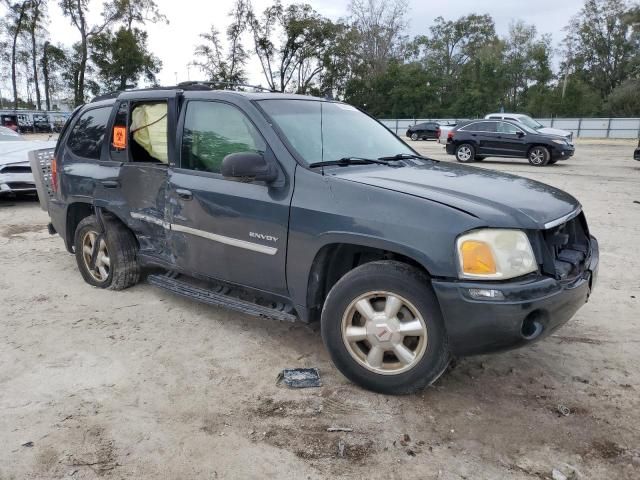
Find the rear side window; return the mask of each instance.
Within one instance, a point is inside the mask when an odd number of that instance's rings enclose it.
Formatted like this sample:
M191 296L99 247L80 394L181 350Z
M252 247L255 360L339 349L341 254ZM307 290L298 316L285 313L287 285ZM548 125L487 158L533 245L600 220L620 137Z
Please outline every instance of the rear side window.
M476 122L462 128L462 130L476 132L496 132L496 122Z
M102 146L104 141L107 125L112 109L111 107L105 107L88 110L82 114L74 126L72 130L67 144L73 153L81 157L89 159L99 160L101 155Z
M243 113L235 107L224 103L199 101L190 101L187 106L182 142L181 168L216 173L220 173L222 161L228 154L243 152L264 152L266 148L266 143L253 125Z

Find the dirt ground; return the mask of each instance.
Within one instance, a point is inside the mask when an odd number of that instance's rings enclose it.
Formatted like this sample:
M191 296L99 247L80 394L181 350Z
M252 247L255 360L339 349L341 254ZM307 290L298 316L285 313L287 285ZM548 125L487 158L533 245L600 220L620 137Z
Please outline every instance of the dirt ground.
M640 162L632 161L633 142L614 142L579 142L575 158L546 168L533 168L524 161L488 159L479 165L531 177L569 191L581 200L593 234L599 238L601 249L600 280L588 304L558 333L532 347L498 355L462 359L433 386L418 395L391 397L367 392L347 382L332 366L316 328L257 319L181 299L144 283L123 292L102 291L84 283L60 238L46 233L47 216L33 200L0 199L0 479L215 479L220 478L551 479L554 468L571 479L640 479ZM319 367L324 385L317 389L292 390L275 386L277 373L284 367ZM451 162L434 142L413 142L421 152ZM352 428L353 432L326 432L332 426Z

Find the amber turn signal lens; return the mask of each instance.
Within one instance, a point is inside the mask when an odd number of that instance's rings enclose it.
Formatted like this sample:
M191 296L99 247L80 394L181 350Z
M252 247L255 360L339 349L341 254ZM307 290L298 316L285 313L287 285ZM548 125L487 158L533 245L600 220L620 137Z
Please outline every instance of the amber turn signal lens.
M474 240L468 240L463 242L460 248L462 256L462 265L464 273L477 275L488 274L495 274L497 270L495 260L493 254L489 245L483 242Z

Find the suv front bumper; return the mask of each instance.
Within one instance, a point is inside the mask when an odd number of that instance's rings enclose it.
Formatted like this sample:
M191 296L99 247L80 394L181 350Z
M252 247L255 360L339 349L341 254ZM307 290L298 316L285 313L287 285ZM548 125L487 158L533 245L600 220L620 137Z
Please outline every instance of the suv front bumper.
M445 323L452 353L458 356L480 354L521 347L545 337L571 319L576 312L588 299L597 277L599 258L599 252L597 240L591 236L591 254L587 267L578 278L567 284L550 277L538 277L534 279L507 282L431 281L438 298ZM501 291L505 299L499 300L479 300L471 298L470 289L491 289Z

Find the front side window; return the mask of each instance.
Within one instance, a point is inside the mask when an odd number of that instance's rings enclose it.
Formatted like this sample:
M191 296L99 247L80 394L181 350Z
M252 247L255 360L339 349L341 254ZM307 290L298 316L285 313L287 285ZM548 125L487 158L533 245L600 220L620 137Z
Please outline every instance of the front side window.
M497 122L499 123L498 127L498 131L499 133L510 134L514 134L514 135L522 131L514 125L504 122Z
M108 123L112 108L110 107L103 107L89 110L82 114L74 126L69 138L68 145L72 152L77 155L84 158L98 160L100 159L102 147L105 136L107 123Z
M399 154L413 154L413 152L405 143L379 123L350 105L340 103L309 100L274 100L260 100L260 105L273 122L278 126L290 144L296 151L301 160L308 164L324 161L338 160L347 157L359 157L372 159Z
M222 161L228 154L243 152L255 152L264 153L266 149L266 143L257 130L244 114L237 108L228 104L218 102L190 101L187 106L181 150L181 167L192 170L220 173Z

